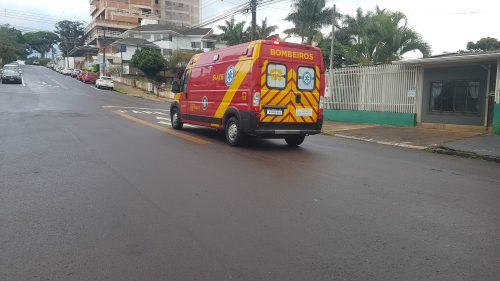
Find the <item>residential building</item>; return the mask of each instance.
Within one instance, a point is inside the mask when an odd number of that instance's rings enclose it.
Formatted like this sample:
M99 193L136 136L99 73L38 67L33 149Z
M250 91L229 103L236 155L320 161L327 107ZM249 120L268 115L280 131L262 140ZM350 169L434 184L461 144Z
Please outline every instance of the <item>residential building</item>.
M140 38L156 44L162 49L162 53L167 56L171 54L173 50L199 50L208 51L221 46L216 45L220 36L213 34L213 28L198 28L183 30L172 28L170 25L154 24L149 25L144 25L124 32L122 37L127 38L127 37Z
M142 25L160 23L171 26L178 29L184 29L199 23L200 7L200 0L89 0L92 20L86 29L87 44L92 45L97 45L100 49L104 46L109 45L109 41L120 37L123 32Z
M416 105L417 121L423 124L448 124L482 126L493 129L496 133L500 133L500 50L489 52L479 53L449 54L427 58L394 62L400 65L415 65L421 68L422 78L417 85L417 93L418 101Z
M161 0L160 7L161 5L160 14L160 24L167 24L179 29L182 29L199 24L200 20L201 10L200 0Z
M488 52L458 53L441 55L425 58L397 61L389 65L350 67L333 69L333 73L327 73L325 78L328 88L325 95L325 120L411 126L417 125L438 128L464 128L489 129L500 135L500 50Z
M168 57L176 50L196 50L209 51L216 48L226 47L218 42L219 36L214 34L212 28L196 28L189 30L182 31L173 29L168 25L152 24L150 25L144 25L127 31L123 33L123 38L112 43L114 54L109 54L107 58L113 58L113 63L117 64L122 63L126 66L137 49L146 47L159 48L164 56Z

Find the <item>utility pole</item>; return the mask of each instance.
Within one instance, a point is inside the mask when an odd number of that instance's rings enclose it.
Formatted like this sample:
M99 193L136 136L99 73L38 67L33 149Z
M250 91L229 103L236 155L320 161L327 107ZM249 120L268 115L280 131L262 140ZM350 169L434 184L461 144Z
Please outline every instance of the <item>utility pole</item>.
M256 16L257 0L251 0L250 3L251 10L252 16L252 32L251 39L252 41L257 39L256 28Z
M336 22L336 5L335 3L333 8L332 23L332 35L331 46L330 61L330 65L329 70L331 75L333 67L334 47L335 38Z
M106 36L106 29L104 29L103 40L103 59L101 73L102 76L105 76L106 62L106 42L105 44Z
M334 48L335 39L336 21L336 5L335 3L333 7L332 22L332 36L331 45L330 60L329 73L330 77L329 82L329 96L333 98L333 87L334 81L333 72L333 68Z
M125 45L120 45L120 51L121 61L120 59L121 63L121 73L120 77L122 77L124 71L123 62L123 50Z

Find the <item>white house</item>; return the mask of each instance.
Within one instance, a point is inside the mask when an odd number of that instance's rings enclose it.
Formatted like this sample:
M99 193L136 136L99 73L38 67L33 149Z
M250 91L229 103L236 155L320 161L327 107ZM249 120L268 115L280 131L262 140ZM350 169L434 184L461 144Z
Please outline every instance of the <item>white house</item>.
M218 40L218 35L213 34L213 28L197 28L185 30L183 31L177 30L167 25L155 24L150 24L148 25L144 25L127 31L123 33L123 38L138 38L143 39L155 44L161 48L162 52L165 56L171 55L174 50L199 50L208 51L214 49L221 44L217 44Z
M125 31L122 35L122 39L117 40L111 44L113 51L107 55L107 59L112 60L113 64L123 64L124 74L129 74L129 69L128 64L136 50L140 48L147 48L160 49L162 54L167 57L171 55L176 50L201 50L205 52L218 48L225 47L225 45L219 43L219 35L215 35L212 28L198 28L182 31L176 30L167 25L155 24L149 24Z

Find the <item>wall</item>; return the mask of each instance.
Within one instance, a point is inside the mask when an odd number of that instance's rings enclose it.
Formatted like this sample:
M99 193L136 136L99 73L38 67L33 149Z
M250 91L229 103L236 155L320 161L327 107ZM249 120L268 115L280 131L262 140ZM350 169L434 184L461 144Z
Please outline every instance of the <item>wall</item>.
M113 76L113 81L141 89L147 91L153 89L154 92L157 92L157 88L153 84L149 82L132 79L121 77L117 77ZM174 99L175 96L176 95L169 90L159 91L158 96L171 99Z
M498 103L496 103L494 107L494 111L492 123L492 129L493 133L498 134L500 135L500 104Z
M466 66L443 67L437 68L424 68L424 75L422 97L422 113L421 122L426 123L434 123L451 124L484 126L485 98L487 79L487 70L479 65L468 65ZM481 84L479 99L479 114L476 115L470 114L439 112L430 112L430 86L432 81L438 81L440 80L478 80Z
M362 123L375 124L380 124L398 126L416 126L416 114L412 113L383 112L360 111L352 110L344 110L326 109L324 112L324 116L325 120L344 122Z

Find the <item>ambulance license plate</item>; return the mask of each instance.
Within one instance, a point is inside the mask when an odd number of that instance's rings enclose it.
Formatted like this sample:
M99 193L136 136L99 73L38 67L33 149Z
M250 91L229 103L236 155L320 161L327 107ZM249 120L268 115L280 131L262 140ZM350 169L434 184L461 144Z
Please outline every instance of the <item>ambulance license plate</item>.
M312 108L297 108L296 111L296 116L311 117L312 115Z
M283 114L283 110L281 109L266 109L266 115L278 116L282 116Z

